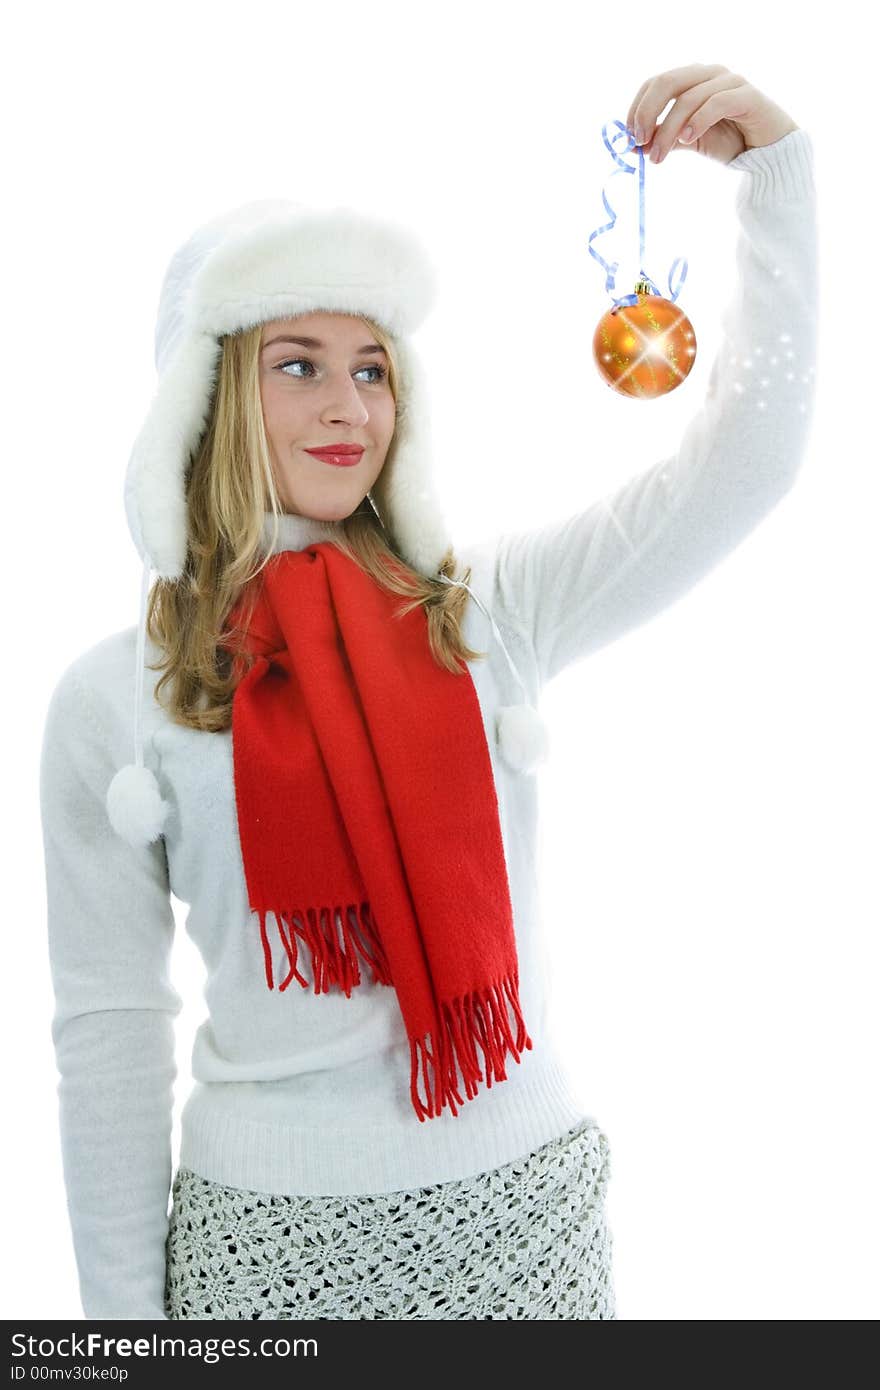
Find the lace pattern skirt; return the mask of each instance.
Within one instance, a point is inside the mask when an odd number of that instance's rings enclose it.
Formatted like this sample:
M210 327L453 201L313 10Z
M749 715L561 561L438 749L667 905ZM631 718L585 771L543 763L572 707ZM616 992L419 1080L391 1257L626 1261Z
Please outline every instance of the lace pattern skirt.
M605 1194L610 1175L608 1138L591 1118L518 1160L465 1179L389 1193L339 1197L266 1194L220 1185L179 1166L172 1187L173 1202L166 1245L165 1312L173 1319L409 1320L514 1319L616 1319L611 1263L613 1238L605 1219Z

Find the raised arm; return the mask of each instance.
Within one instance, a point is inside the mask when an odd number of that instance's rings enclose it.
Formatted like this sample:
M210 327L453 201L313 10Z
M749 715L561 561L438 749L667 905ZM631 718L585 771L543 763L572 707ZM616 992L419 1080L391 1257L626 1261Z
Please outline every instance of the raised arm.
M812 142L800 127L771 145L747 150L724 167L740 173L735 203L739 221L736 290L722 317L723 338L710 375L705 402L685 430L679 449L573 516L531 530L502 534L495 549L495 605L531 640L542 685L570 664L641 624L678 599L737 546L790 489L804 455L812 417L817 326L817 237Z
M56 1004L51 1029L60 1079L58 1089L62 1161L83 1312L86 1319L164 1319L165 1245L171 1173L171 1128L175 1061L173 1021L183 1004L169 981L169 960L174 928L163 840L136 852L111 830L103 801L116 764L75 664L66 670L52 693L45 725L40 768L40 797L46 873L49 953Z

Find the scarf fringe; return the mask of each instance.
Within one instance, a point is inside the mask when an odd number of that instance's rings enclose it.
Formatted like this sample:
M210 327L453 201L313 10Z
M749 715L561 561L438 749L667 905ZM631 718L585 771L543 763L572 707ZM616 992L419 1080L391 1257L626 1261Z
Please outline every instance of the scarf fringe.
M467 1100L477 1096L477 1082L484 1080L488 1090L495 1080L506 1080L505 1055L508 1049L518 1064L522 1050L532 1050L533 1044L526 1031L519 1000L518 972L514 972L501 980L442 1004L440 1036L432 1032L411 1040L411 1097L419 1120L438 1117L447 1103L454 1117L459 1113L456 1106L464 1103L458 1089L456 1066L460 1070ZM512 1008L517 1027L515 1039L508 1018L508 1002ZM480 1069L475 1043L482 1048L485 1064L485 1075ZM424 1082L425 1101L419 1094L419 1080ZM428 1061L433 1069L433 1086L428 1073Z
M278 987L282 993L294 978L306 989L309 982L297 968L298 956L297 935L301 938L310 956L315 994L326 993L334 985L339 985L347 996L362 981L358 956L368 965L374 982L392 984L391 973L383 947L372 922L369 903L363 902L344 908L308 908L304 913L291 910L271 910L288 956L290 971ZM259 914L266 980L269 990L274 989L271 951L266 926L266 918L270 910L260 910ZM349 915L352 910L356 913L357 929L353 927ZM338 925L341 921L343 939L340 943Z

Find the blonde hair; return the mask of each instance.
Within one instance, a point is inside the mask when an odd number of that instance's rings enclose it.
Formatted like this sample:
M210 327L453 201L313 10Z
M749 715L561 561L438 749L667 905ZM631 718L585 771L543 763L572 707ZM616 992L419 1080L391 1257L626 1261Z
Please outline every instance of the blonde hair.
M262 409L259 366L262 325L224 337L213 403L208 423L190 464L186 480L188 540L184 570L178 579L157 578L148 597L147 632L164 654L150 669L164 671L156 684L157 697L168 686L166 709L173 722L201 730L218 731L230 727L233 693L243 671L234 665L229 650L219 644L226 619L246 583L260 573L271 556L262 543L264 514L271 511L277 524L283 508L276 489ZM420 575L398 553L368 497L353 513L340 521L332 542L386 590L410 600L398 610L401 616L422 604L425 609L430 650L438 664L458 675L465 672L458 662L483 658L464 643L460 625L468 590ZM398 373L392 340L371 319L359 315L388 354L389 384L396 403L398 396ZM438 572L452 578L470 579L470 567L456 576L454 551L450 548Z

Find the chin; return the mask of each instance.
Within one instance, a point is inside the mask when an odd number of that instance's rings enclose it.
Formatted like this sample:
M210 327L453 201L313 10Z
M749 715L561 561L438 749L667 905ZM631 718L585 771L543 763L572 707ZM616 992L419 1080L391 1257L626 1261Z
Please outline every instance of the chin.
M355 497L353 502L343 501L334 502L325 500L321 502L317 501L310 502L305 499L291 503L285 502L285 510L315 520L330 522L343 520L354 513L363 505L370 506L365 496Z

